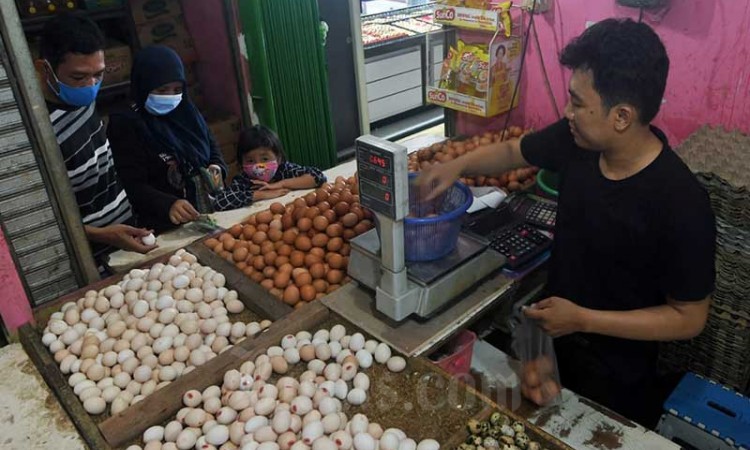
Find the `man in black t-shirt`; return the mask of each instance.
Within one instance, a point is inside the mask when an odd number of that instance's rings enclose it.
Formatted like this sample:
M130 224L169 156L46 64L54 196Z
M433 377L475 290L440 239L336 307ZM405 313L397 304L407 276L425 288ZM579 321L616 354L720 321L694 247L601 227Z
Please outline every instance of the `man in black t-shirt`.
M559 207L547 289L549 297L524 310L527 315L553 336L563 385L651 428L656 424L666 392L660 389L656 370L657 342L692 338L700 333L705 325L714 284L715 221L707 195L693 175L669 146L663 132L650 125L659 110L666 84L669 62L663 43L649 26L630 20L609 19L595 24L568 45L561 54L561 63L573 70L564 119L522 139L493 144L424 172L423 181L438 180L440 192L462 175L494 175L529 163L560 173ZM543 397L531 399L543 404Z

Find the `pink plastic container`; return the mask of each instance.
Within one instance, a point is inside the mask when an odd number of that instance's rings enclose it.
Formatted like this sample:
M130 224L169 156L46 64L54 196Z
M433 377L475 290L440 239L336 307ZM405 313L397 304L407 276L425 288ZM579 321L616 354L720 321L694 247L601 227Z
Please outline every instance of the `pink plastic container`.
M469 330L463 330L440 349L450 354L432 362L454 376L469 373L473 351L473 346L477 339L476 334Z

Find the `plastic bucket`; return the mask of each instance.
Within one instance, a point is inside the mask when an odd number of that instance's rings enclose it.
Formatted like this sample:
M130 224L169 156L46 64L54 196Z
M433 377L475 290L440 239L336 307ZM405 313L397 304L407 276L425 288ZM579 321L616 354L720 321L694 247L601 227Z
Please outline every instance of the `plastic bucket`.
M537 185L539 190L541 190L540 194L545 196L554 198L558 197L559 177L557 173L549 171L545 169L541 169L536 176Z
M429 261L439 259L450 253L456 246L462 223L462 218L472 203L473 197L469 188L460 182L455 182L453 186L436 198L429 201L424 199L431 190L425 187L419 187L412 185L418 174L409 174L409 215L418 217L408 217L404 219L404 235L405 257L407 261ZM379 234L379 223L375 214L375 224Z
M469 373L471 365L471 361L473 353L473 346L477 339L476 334L469 330L462 330L458 335L442 347L442 350L448 352L449 354L435 361L433 363L454 376Z

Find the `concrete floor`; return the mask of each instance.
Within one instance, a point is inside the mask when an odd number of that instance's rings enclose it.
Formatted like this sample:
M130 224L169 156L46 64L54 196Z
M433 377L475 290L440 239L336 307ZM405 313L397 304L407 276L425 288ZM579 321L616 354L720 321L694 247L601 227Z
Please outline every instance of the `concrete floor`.
M4 450L45 450L49 449L62 450L84 449L86 447L71 421L22 348L20 344L11 344L0 349L0 448Z

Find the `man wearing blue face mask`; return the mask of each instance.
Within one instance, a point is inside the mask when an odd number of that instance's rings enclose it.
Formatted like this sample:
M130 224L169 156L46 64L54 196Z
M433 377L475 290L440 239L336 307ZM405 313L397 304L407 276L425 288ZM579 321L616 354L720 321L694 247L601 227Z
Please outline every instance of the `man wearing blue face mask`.
M104 48L105 40L97 25L89 19L67 14L63 14L49 21L45 27L40 44L40 58L35 61L36 72L49 110L52 124L79 208L86 234L91 243L94 256L99 264L105 264L107 254L116 248L145 253L156 247L143 244L141 239L152 231L134 227L134 216L126 193L117 177L110 147L103 124L95 109L95 101L105 72Z

